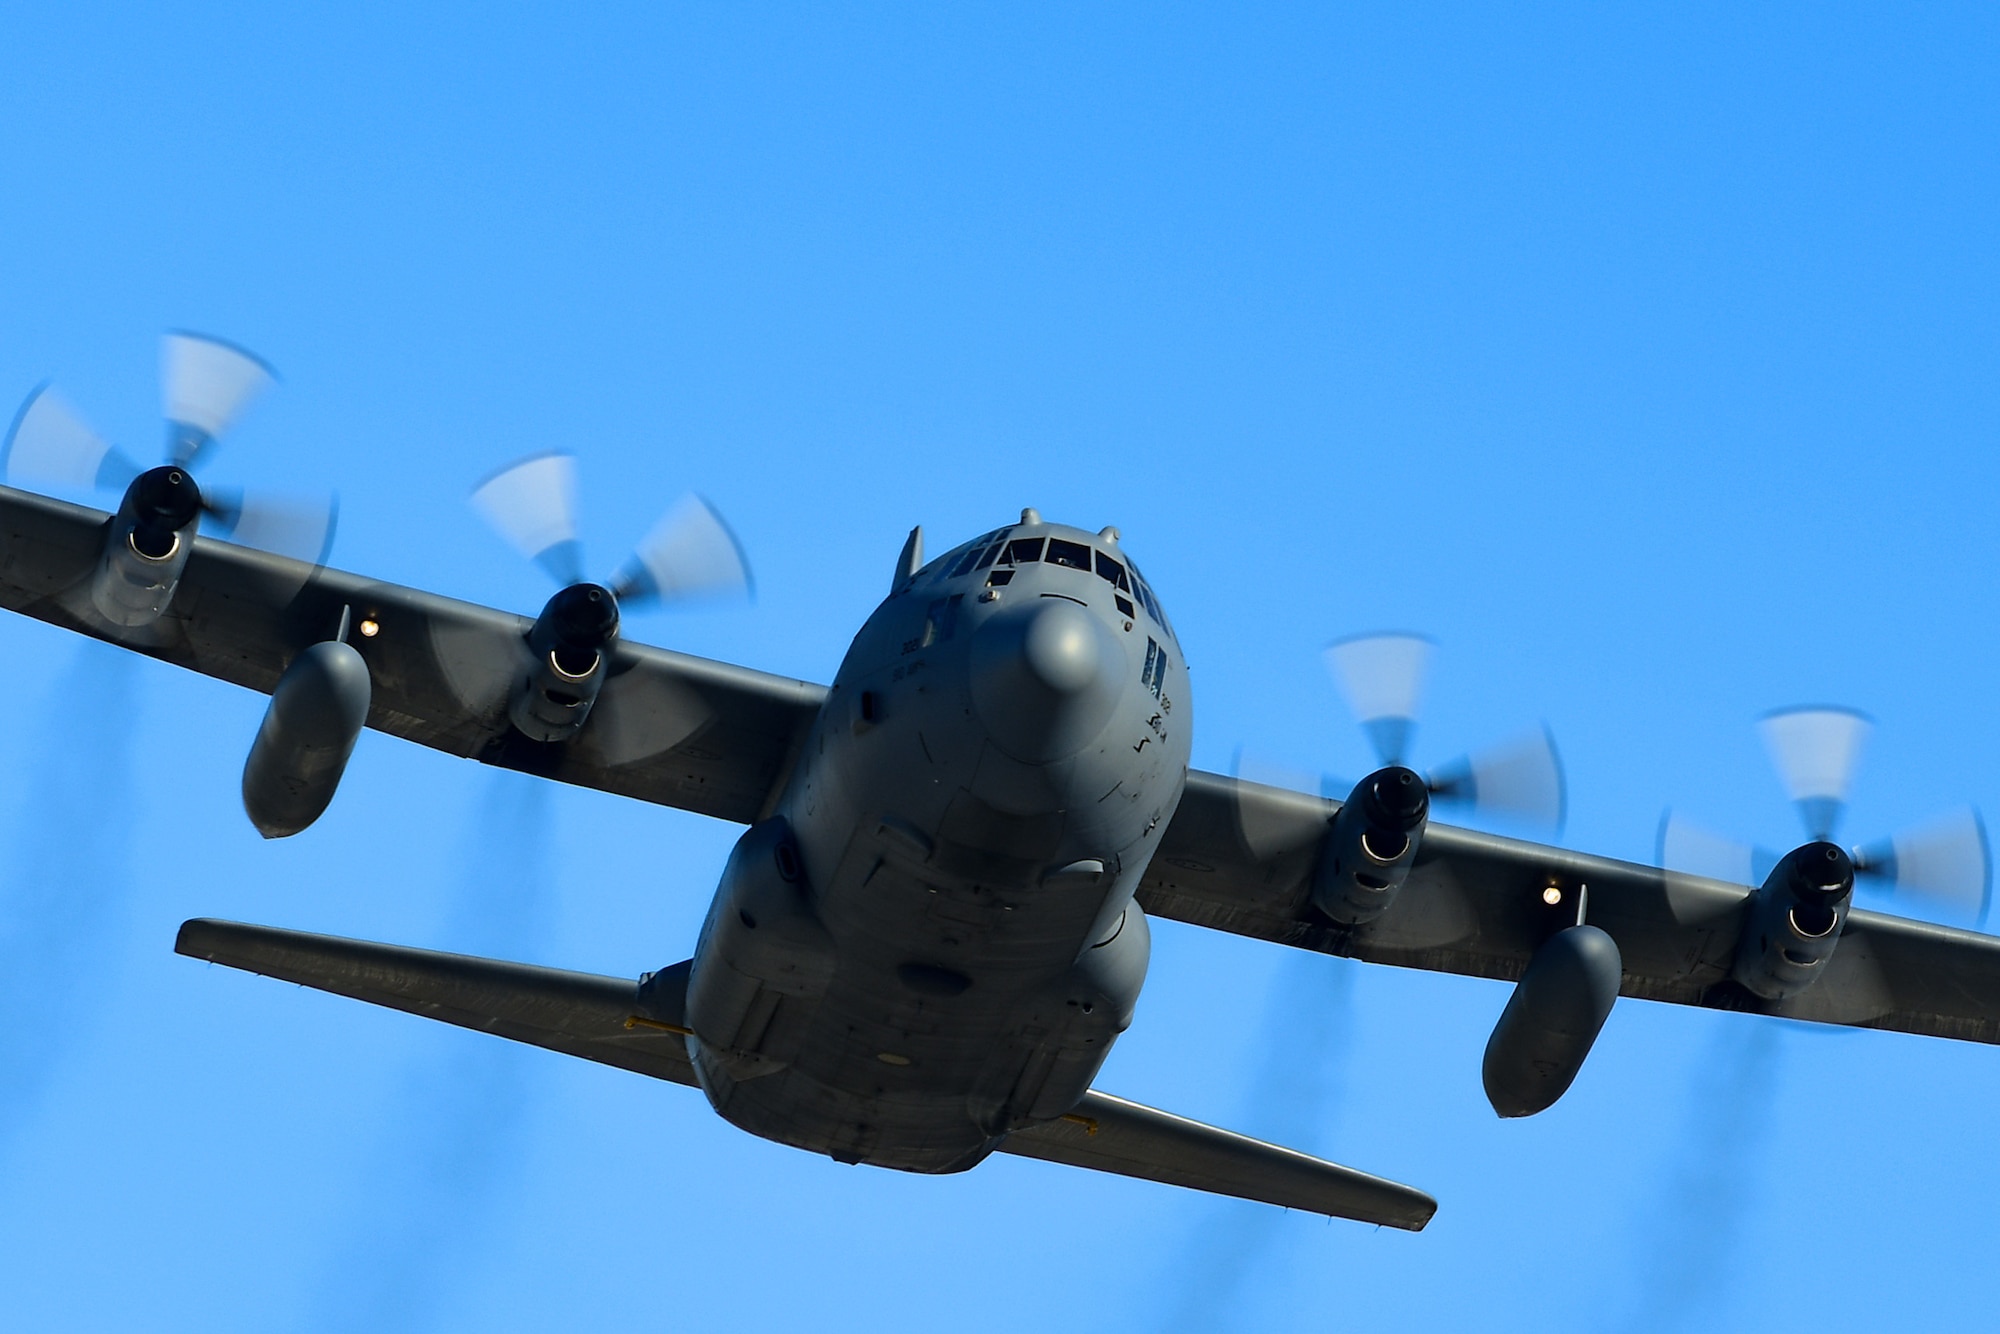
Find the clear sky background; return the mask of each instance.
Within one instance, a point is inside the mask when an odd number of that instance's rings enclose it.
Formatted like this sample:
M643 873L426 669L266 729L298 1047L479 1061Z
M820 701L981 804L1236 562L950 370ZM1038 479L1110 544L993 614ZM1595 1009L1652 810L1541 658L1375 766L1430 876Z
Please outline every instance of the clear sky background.
M1831 700L1878 719L1846 832L1885 833L1963 800L2000 813L1994 517L2000 20L1985 6L1004 7L1000 6L285 7L10 5L0 59L0 393L15 399L47 375L134 453L157 440L156 337L169 326L222 333L266 354L285 378L216 457L210 479L339 488L338 565L528 612L550 591L463 504L478 477L531 450L579 452L592 567L607 571L675 494L699 489L732 519L759 576L756 605L633 617L634 637L823 682L879 596L911 523L942 549L1032 506L1083 527L1117 523L1177 621L1193 673L1197 765L1226 770L1237 747L1354 774L1367 755L1317 656L1336 635L1410 627L1441 641L1417 758L1433 761L1546 718L1568 760L1573 847L1648 860L1663 806L1780 846L1798 832L1751 728L1768 707ZM1009 1159L937 1180L838 1165L742 1136L686 1090L172 956L175 925L208 914L630 975L685 957L735 830L699 817L521 780L370 734L329 816L290 842L261 842L236 792L260 697L0 618L13 721L0 778L0 1291L19 1328L264 1329L1762 1328L1777 1316L1828 1330L1984 1324L1998 1220L2000 1052L1909 1035L1807 1033L1748 1018L1622 1001L1570 1096L1539 1119L1496 1121L1477 1074L1504 985L1335 962L1161 922L1148 991L1100 1086L1423 1186L1442 1206L1416 1237Z

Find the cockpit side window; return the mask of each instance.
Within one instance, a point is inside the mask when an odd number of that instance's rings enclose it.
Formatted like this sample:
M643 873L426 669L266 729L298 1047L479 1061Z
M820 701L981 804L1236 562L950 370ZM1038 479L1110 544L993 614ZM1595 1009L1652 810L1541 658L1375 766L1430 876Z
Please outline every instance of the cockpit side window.
M1135 563L1128 562L1134 591L1150 616L1167 634L1170 639L1176 638L1175 633L1155 595Z
M1150 589L1143 580L1135 581L1135 591L1141 603L1145 608L1148 614L1157 624L1160 620L1158 608Z
M1095 568L1098 575L1122 591L1130 591L1125 565L1101 551L1095 551Z
M1092 549L1086 545L1051 537L1048 544L1046 560L1050 563L1089 572L1092 568Z
M1145 663L1142 672L1142 685L1156 697L1162 695L1169 662L1168 652L1149 636Z
M969 572L977 561L982 551L980 546L975 545L966 551L951 570L949 577L954 578Z
M920 640L920 647L927 647L950 640L955 633L959 608L963 595L956 595L932 600L927 609L925 624Z
M986 549L974 568L983 569L991 566L1005 548L1007 543L997 543Z

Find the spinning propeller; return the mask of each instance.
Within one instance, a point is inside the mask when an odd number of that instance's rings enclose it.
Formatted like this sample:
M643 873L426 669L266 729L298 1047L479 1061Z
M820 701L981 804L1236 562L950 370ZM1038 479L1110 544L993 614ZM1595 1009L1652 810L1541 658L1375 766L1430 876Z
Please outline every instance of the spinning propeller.
M1237 776L1271 787L1311 791L1352 804L1359 797L1381 831L1378 842L1393 828L1413 830L1426 818L1431 800L1456 806L1471 818L1495 817L1553 832L1561 827L1565 805L1563 772L1552 738L1546 727L1446 763L1426 775L1405 766L1415 732L1432 643L1427 638L1405 634L1375 634L1336 641L1324 653L1328 668L1377 755L1379 768L1359 785L1331 775L1297 775L1238 752ZM1238 830L1253 853L1271 856L1319 837L1324 830L1317 812L1276 808L1265 802L1244 802L1238 806Z
M525 672L515 674L507 712L516 729L531 741L550 744L578 737L602 694L616 719L595 729L599 743L624 758L651 753L685 736L696 708L683 699L656 699L640 704L631 685L610 689L611 657L619 638L620 603L677 603L751 591L750 575L741 548L723 520L706 502L690 494L670 507L606 584L587 581L578 537L576 460L567 453L533 455L489 478L472 493L471 504L505 540L564 585L547 602L526 639Z
M269 366L250 353L214 338L177 332L162 339L162 390L167 429L166 463L147 470L100 436L52 386L46 383L32 393L16 417L4 447L5 474L10 482L85 490L122 491L144 478L136 498L142 512L169 532L202 515L218 537L316 563L324 560L333 536L336 508L332 497L300 498L195 486L193 468L274 378Z
M586 582L577 519L578 469L574 455L557 452L529 457L490 477L471 493L470 503L501 537L566 588L580 586L596 589L623 605L680 603L713 597L749 594L753 582L741 546L719 514L704 500L692 494L681 497L659 519L609 581L600 585Z
M1990 905L1990 854L1983 824L1976 810L1966 807L1942 815L1910 831L1849 850L1858 882L1929 904L1955 920L1983 927ZM1812 841L1832 842L1842 817L1870 720L1848 708L1791 708L1767 715L1758 725L1780 778ZM1738 883L1758 884L1779 859L1778 855L1704 830L1669 810L1663 817L1659 835L1658 858L1663 867Z
M1470 816L1496 816L1551 830L1561 827L1565 809L1564 777L1551 733L1543 726L1506 742L1453 759L1421 778L1432 799L1461 806ZM1414 738L1425 677L1433 644L1428 638L1406 634L1379 634L1338 640L1325 650L1326 665L1385 769L1403 767Z

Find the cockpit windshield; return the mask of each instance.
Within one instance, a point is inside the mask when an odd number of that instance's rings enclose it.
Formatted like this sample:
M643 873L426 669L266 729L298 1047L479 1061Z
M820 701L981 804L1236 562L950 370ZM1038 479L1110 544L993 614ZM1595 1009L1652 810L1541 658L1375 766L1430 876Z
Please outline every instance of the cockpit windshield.
M1087 571L1092 568L1092 549L1085 544L1052 537L1048 544L1046 561L1055 565Z
M1155 595L1134 564L1090 544L1057 537L1009 537L1014 528L996 530L933 562L934 577L942 582L986 570L985 586L996 588L1012 583L1020 567L1039 563L1095 575L1111 586L1115 609L1129 620L1143 611L1171 639L1175 635Z

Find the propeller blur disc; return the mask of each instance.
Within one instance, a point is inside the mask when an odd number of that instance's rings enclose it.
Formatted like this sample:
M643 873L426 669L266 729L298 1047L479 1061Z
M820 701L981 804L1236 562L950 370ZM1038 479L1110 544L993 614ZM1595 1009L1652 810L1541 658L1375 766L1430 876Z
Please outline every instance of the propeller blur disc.
M1656 859L1661 868L1739 885L1755 885L1761 882L1756 863L1759 859L1752 845L1709 830L1670 810L1663 814L1657 838Z
M640 543L612 583L614 592L621 601L647 599L669 602L748 594L752 581L741 545L720 515L700 496L688 495L675 502Z
M163 407L170 429L169 460L183 466L190 466L205 447L229 428L247 406L276 378L268 364L240 347L209 337L179 331L165 335L162 350Z
M1336 641L1325 649L1326 665L1384 764L1401 764L1408 750L1416 723L1432 642L1425 637L1407 634L1375 634Z
M1861 746L1872 723L1858 711L1833 706L1779 710L1765 716L1758 726L1789 798L1795 803L1811 837L1828 840L1837 828L1860 756Z
M1232 768L1237 783L1235 806L1237 829L1246 849L1260 860L1284 856L1316 845L1325 833L1324 797L1344 798L1353 785L1339 786L1337 780L1269 760L1239 747Z
M1546 726L1473 753L1440 768L1428 778L1433 795L1441 800L1462 802L1480 816L1499 816L1552 831L1561 829L1566 809L1565 781L1552 734Z
M577 526L577 465L573 454L554 452L525 458L490 477L471 493L470 504L503 539L565 586L584 580Z
M337 520L337 500L332 496L289 496L210 489L204 493L207 510L214 520L216 533L224 540L321 566L330 552Z
M5 473L9 482L87 491L124 485L141 470L88 426L66 399L46 383L30 394L13 422L5 446Z
M1946 913L1953 920L1983 927L1989 912L1991 883L1989 845L1982 821L1976 811L1965 807L1903 834L1855 850L1856 873L1883 880L1894 894L1921 899Z

